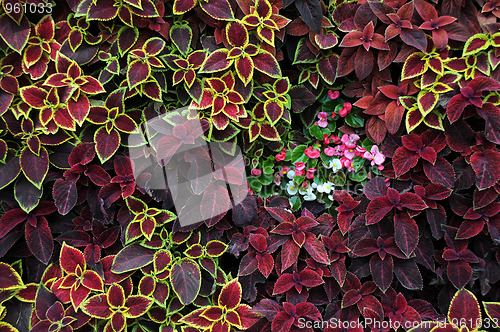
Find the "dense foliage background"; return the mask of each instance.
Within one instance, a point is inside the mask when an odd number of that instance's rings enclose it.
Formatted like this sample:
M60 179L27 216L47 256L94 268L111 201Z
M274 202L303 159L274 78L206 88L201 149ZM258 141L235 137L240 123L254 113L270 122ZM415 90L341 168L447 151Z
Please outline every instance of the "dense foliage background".
M500 0L387 0L381 1L321 0L86 0L82 1L0 0L0 163L0 331L236 331L379 331L400 330L439 331L492 330L500 321L500 152ZM231 199L218 183L219 173L201 179L197 175L211 156L185 152L176 168L162 170L162 161L177 150L187 148L200 136L211 142L225 142L225 152L231 156L240 146L246 163L245 173L230 165L225 181L237 185L249 180L249 193L241 204L217 216L212 212L230 209ZM171 182L192 180L192 196L182 207L174 206L171 192L153 188L154 177L161 172ZM156 130L155 142L129 139L136 126L148 131ZM205 221L181 228L178 216L195 216ZM133 160L145 156L155 161L144 166ZM158 116L165 126L147 127ZM174 130L158 130L169 124Z

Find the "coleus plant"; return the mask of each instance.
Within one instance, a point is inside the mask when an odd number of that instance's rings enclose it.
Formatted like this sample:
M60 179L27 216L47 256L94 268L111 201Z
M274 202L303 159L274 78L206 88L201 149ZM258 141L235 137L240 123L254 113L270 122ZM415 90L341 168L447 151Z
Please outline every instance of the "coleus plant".
M300 331L300 319L316 324L334 318L354 324L347 330L362 331L358 319L402 324L441 320L457 288L467 287L482 300L490 319L498 318L499 247L498 198L498 68L497 1L332 1L266 1L189 1L109 0L60 2L50 16L48 2L21 0L1 3L0 16L2 59L0 63L0 216L0 223L7 225L0 242L2 278L0 284L0 330L99 330L176 331L195 332L199 330ZM241 143L254 193L225 214L185 229L173 214L206 213L215 201L226 207L231 205L217 185L196 183L197 200L187 201L184 208L174 212L168 191L149 189L157 161L165 160L167 147L175 151L199 137L212 141L229 141L228 150ZM153 161L151 173L136 178L133 173L144 166L128 155L125 135L154 117L188 105L200 105L204 92L210 105L199 110L202 128L193 133L188 120L158 146L161 137L140 146L141 154ZM475 302L462 291L451 303L455 312L459 304L474 311L451 314L446 330L460 330L460 318L478 319ZM180 156L184 167L166 172L170 182L198 171L193 154ZM222 130L214 125L212 111L227 107L228 125ZM78 261L74 270L64 263L69 247ZM33 302L31 320L16 320L20 307L27 312ZM146 231L127 243L128 226ZM231 77L235 83L215 89L209 84ZM327 154L344 144L343 161ZM373 202L382 203L385 214L380 221ZM240 169L229 178L239 184L245 175ZM194 324L183 321L199 308ZM340 329L318 325L317 330L332 332ZM243 116L231 119L233 104ZM222 181L216 161L213 180ZM348 186L358 183L365 185L363 192ZM94 288L76 308L87 289ZM172 221L161 224L165 212ZM238 95L236 104L225 97ZM372 323L367 329L383 331ZM469 330L487 328L471 324ZM344 41L358 46L338 46ZM156 219L142 218L142 211ZM342 101L333 91L342 91ZM140 208L129 208L133 200ZM27 11L36 7L39 15Z

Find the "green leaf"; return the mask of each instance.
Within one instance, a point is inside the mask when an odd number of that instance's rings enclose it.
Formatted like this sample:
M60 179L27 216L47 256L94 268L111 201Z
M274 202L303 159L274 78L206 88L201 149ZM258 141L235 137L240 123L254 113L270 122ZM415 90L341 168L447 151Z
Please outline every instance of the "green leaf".
M262 185L258 179L252 177L252 178L247 179L249 180L249 184L252 191L256 192L260 192L262 189Z
M365 169L366 168L362 168L358 171L349 172L348 174L348 177L353 181L360 182L366 179L368 174L367 173Z
M322 140L323 138L323 133L320 127L316 124L309 129L310 134L314 137L319 140Z
M299 209L301 205L301 201L299 196L294 196L289 199L292 211L293 210L297 210Z
M301 162L305 162L309 159L304 153L304 152L307 147L306 145L298 145L292 152L292 156L291 161L292 163Z
M345 122L350 126L352 127L359 128L364 126L364 119L358 116L357 114L357 110L354 110L347 114L345 118Z

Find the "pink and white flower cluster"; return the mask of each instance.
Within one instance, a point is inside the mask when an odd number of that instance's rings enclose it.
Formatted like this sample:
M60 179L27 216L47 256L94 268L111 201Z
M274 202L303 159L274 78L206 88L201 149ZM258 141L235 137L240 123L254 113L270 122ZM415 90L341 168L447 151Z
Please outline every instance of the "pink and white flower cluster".
M338 156L342 165L349 172L354 170L353 163L354 156L369 160L372 166L377 165L380 171L384 168L383 164L385 160L385 156L380 151L377 145L372 146L370 151L357 144L360 138L357 134L345 134L340 138L337 136L332 135L328 138L325 134L323 138L323 145L327 145L323 148L323 152L328 156ZM321 145L319 144L306 148L305 153L310 159L316 159L320 157L321 151ZM296 166L301 170L306 167L301 164ZM331 142L335 144L335 146L330 146Z

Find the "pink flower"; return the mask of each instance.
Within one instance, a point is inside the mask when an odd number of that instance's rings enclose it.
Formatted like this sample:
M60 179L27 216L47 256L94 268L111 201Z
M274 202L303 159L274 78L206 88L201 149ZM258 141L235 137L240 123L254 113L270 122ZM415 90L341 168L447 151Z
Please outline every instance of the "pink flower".
M281 183L281 177L279 173L275 173L274 178L274 180L275 184L279 186Z
M312 148L314 147L307 147L304 152L308 157L312 159L316 159L320 157L320 151L315 149Z
M305 167L305 166L304 162L297 162L293 164L296 166L296 170L294 171L300 171L304 169Z
M353 161L352 160L345 157L342 157L340 160L343 166L347 168L347 171L353 171L354 169L353 165Z
M287 171L289 171L292 169L286 166L283 166L282 171L281 169L280 175L283 176L289 172Z
M304 162L298 162L294 164L296 165L295 174L297 176L303 176L305 173L305 166Z
M251 175L256 176L260 176L262 172L262 170L260 169L252 169L251 171Z
M330 140L328 136L328 134L324 134L323 137L323 144L325 145L329 145L331 141Z
M344 117L351 112L352 106L352 104L348 102L346 102L343 107L339 112L339 116Z
M333 100L337 99L340 95L340 92L336 90L337 91L329 90L328 93L329 97Z
M356 156L356 152L355 148L348 148L348 147L343 145L344 149L343 148L343 153L345 157L351 160ZM341 148L342 150L342 147Z
M335 148L329 147L324 149L324 153L328 156L333 156L335 153Z
M357 145L359 146L356 146L356 156L363 158L364 153L367 151L366 149L361 146Z
M306 178L309 179L314 179L314 172L317 170L314 168L309 168L306 173Z
M278 161L282 161L285 160L286 156L286 152L285 148L282 148L281 153L277 154L275 158L277 162Z
M325 112L319 112L318 115L319 121L317 123L319 127L324 128L328 126L328 122L327 118L328 114Z
M352 109L352 104L348 102L345 102L343 106L343 108L345 108L346 109L349 114Z
M376 165L380 166L384 163L385 159L385 157L379 150L378 145L373 145L369 153L367 150L363 155L363 159L364 158L368 160L371 160L371 164L372 166Z
M338 137L340 136L332 135L331 135L330 139L336 144L340 144L341 142L340 138Z
M307 181L303 181L302 185L301 183L301 188L303 189L307 189L309 186L309 182Z
M349 134L351 135L344 134L341 139L341 142L345 145L350 149L355 149L356 147L356 143L360 138L358 135L354 134Z

